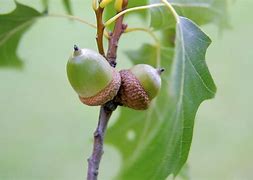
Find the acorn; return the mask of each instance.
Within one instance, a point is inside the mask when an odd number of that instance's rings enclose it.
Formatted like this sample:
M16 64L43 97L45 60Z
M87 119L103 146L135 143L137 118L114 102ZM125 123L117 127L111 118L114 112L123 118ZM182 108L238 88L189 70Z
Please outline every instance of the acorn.
M117 96L116 99L117 102L122 105L136 110L143 110L148 109L149 106L152 99L154 99L157 95L161 87L161 79L160 75L165 70L162 68L156 69L149 65L145 64L138 64L127 70L122 70L119 72L121 77L121 86Z
M80 49L76 46L74 46L74 50L73 55L71 55L67 63L67 73L68 79L72 87L76 92L79 96L81 102L87 105L94 106L102 105L111 100L115 97L120 87L121 81L120 74L113 68L110 65L104 57L95 51L88 49Z

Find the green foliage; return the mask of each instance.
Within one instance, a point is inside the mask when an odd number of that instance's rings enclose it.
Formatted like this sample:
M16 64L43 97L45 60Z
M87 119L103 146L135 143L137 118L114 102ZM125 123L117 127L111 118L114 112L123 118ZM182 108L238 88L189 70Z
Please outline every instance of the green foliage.
M186 18L180 16L180 21L176 24L171 12L167 10L167 7L151 8L151 27L157 30L161 30L165 38L162 42L160 57L161 66L165 68L167 72L163 75L163 86L162 91L150 109L146 112L138 112L126 109L122 110L117 122L108 132L108 142L119 149L124 159L122 170L117 178L120 179L163 179L170 174L176 175L184 164L187 159L191 143L195 115L201 102L214 96L216 89L210 74L204 60L206 50L211 41L193 22ZM220 17L225 7L225 2L211 1L207 1L200 3L193 1L174 1L173 4L179 14L195 19L198 24L206 24L212 22L224 21L224 16ZM141 48L135 51L127 51L127 54L134 64L145 63L155 66L160 64L156 61L158 54L156 45L144 44ZM135 134L135 139L128 139L128 133ZM176 32L175 45L175 49L169 47L174 47L173 38ZM173 60L173 53L176 54ZM176 27L176 30L171 30Z
M176 10L179 15L186 17L192 20L199 25L202 25L213 22L217 24L222 26L226 26L228 24L227 19L226 13L227 1L225 0L172 0L170 1ZM174 27L175 23L173 22L175 22L172 15L171 16L171 12L166 10L167 7L163 6L164 7L152 8L151 11L151 27L152 27L157 30L161 29ZM161 2L159 0L150 0L151 5L152 4Z
M20 58L17 56L16 52L19 42L22 37L24 33L34 22L36 18L42 15L42 14L32 8L29 7L16 2L16 9L12 12L8 14L0 15L0 66L18 67L22 67L22 62Z
M195 115L201 102L214 96L216 89L210 74L204 60L206 51L211 41L193 22L181 16L176 28L176 41L175 54L172 65L171 63L172 51L162 51L161 58L162 65L168 71L163 75L162 90L157 98L150 108L145 112L139 112L123 108L117 122L108 132L108 142L118 148L122 154L124 161L122 169L117 179L164 179L170 174L176 175L184 164L188 156L191 143ZM151 47L146 45L141 49L144 51L139 54L149 53L141 59L142 63L150 62L149 56L154 57L154 51L147 49ZM128 57L135 57L132 61L140 63L140 57L137 55L131 55ZM135 135L135 139L128 139L129 132Z

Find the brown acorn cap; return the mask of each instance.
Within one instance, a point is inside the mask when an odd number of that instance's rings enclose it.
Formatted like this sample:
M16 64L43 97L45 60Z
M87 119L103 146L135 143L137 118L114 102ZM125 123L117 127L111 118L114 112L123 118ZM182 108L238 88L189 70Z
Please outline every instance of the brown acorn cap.
M137 110L144 110L148 108L150 103L150 101L148 95L143 88L140 83L138 79L133 75L131 71L127 70L122 70L118 73L120 73L121 79L121 85L120 89L116 98L116 102L117 102L122 105Z
M85 98L80 96L79 97L82 103L83 103L90 106L95 106L102 105L111 100L116 96L120 87L121 83L121 78L119 72L117 72L114 68L113 70L113 78L111 82L102 90L95 95L94 96ZM94 83L96 83L95 81Z

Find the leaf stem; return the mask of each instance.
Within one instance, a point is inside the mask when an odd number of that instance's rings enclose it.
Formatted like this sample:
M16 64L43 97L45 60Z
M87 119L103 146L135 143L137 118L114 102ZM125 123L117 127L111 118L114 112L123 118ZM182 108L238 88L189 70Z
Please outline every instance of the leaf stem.
M83 24L88 25L90 27L97 29L97 26L79 17L70 15L63 14L51 13L46 15L50 17L55 17L64 18L77 21L82 23ZM104 35L108 40L109 36L109 35L107 31L104 31Z
M161 0L169 9L171 11L177 22L179 22L179 17L177 13L171 4L166 0Z
M160 7L165 5L162 3L158 3L156 4L147 5L143 6L140 6L132 8L130 8L120 12L111 18L107 21L105 23L106 28L108 26L121 16L127 13L135 11L148 9L154 7Z
M118 18L122 15L130 12L142 10L149 9L155 7L161 7L165 6L169 7L169 8L173 14L173 15L176 19L178 22L179 18L178 15L172 5L177 6L183 6L190 7L194 7L194 5L192 5L192 6L185 3L186 4L182 3L178 3L172 2L170 3L165 0L160 0L164 3L158 3L142 6L135 7L127 9L123 11L122 11L111 18L104 23L105 27L109 26L112 23ZM204 3L200 6L203 7L207 7Z
M137 31L141 31L146 33L150 35L155 42L156 43L160 43L159 39L157 38L153 31L147 28L144 28L139 27L135 28L127 28L124 33L128 33Z
M52 13L48 14L48 16L53 17L58 17L65 18L78 21L89 26L93 28L97 28L97 26L93 24L88 22L88 21L81 19L80 17L69 15L63 14Z

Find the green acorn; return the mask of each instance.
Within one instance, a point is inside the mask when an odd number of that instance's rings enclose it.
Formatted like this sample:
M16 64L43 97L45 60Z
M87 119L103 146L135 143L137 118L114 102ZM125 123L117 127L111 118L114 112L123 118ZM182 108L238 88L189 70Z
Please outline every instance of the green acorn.
M112 68L104 57L98 53L92 50L88 49L80 49L76 46L74 46L74 50L73 54L69 59L67 65L67 73L68 79L70 83L73 88L78 94L81 101L85 104L92 106L102 105L111 100L115 97L119 89L121 82L120 74L113 68Z
M157 95L161 87L161 80L160 76L164 69L156 69L149 65L143 64L138 64L127 70L122 70L120 71L121 79L121 86L116 99L118 102L124 106L130 107L130 108L138 110L144 110L148 108L152 99L154 99Z

